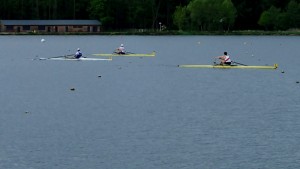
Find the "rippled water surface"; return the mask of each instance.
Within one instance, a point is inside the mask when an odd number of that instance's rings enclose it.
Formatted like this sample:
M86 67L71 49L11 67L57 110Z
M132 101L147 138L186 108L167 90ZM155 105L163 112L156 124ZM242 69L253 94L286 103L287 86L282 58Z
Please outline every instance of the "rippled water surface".
M184 169L198 168L209 169L294 169L300 167L300 78L299 74L300 54L300 38L296 36L0 36L0 168L19 169L76 169L110 168L117 169ZM74 53L75 49L81 48L85 56L90 57L95 53L110 53L123 42L127 50L134 53L149 53L156 50L156 57L117 57L110 61L41 61L34 58L50 57ZM272 65L277 62L280 67L276 70L234 69L192 69L176 67L181 64L213 64L215 56L221 55L224 51L228 52L234 61L249 65Z

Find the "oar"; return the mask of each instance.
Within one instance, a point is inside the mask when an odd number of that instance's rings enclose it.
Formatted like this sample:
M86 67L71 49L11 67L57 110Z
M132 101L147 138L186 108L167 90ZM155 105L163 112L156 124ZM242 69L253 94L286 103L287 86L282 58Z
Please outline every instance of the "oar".
M130 52L126 52L126 54L136 54L131 52Z
M136 53L129 52L125 52L125 54L134 54ZM116 51L114 51L113 54L120 54ZM122 55L122 54L121 53L121 55ZM123 55L124 55L124 54L123 53Z
M52 58L60 58L70 56L74 56L74 54L68 54L70 55L65 55L61 56L49 57Z
M233 61L232 63L239 64L240 65L247 66L249 65L247 65Z

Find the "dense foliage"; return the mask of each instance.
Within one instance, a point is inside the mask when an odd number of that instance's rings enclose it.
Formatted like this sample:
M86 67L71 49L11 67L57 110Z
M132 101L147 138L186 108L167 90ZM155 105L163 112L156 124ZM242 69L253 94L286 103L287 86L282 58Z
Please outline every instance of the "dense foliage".
M288 3L288 4L286 8L282 9L272 6L267 10L263 12L260 18L258 23L263 26L266 28L264 29L273 30L284 30L292 28L299 28L300 26L300 3L298 3L294 0L293 0Z
M102 22L104 29L108 30L137 29L147 29L192 30L224 30L226 31L236 29L240 30L249 29L284 30L300 27L300 0L0 0L0 19L97 19Z

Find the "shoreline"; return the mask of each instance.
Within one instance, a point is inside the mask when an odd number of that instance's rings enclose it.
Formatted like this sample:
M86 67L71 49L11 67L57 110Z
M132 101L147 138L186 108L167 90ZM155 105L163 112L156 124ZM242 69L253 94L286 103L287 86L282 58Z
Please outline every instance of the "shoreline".
M231 31L227 32L223 31L146 31L142 32L138 31L106 31L98 33L78 32L48 32L50 33L41 32L0 32L0 36L3 35L113 35L142 35L147 36L147 35L151 36L176 35L207 35L219 35L223 36L230 35L238 35L236 36L251 35L255 36L258 35L264 35L285 36L299 36L300 34L300 30L280 31L274 31L252 30L240 30L238 31Z

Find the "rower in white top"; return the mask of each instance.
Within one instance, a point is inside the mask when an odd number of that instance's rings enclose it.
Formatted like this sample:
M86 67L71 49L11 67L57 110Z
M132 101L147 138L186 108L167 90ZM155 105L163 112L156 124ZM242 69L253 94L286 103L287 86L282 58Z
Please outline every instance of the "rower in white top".
M224 55L216 57L217 58L220 60L220 65L231 65L231 61L232 62L228 54L226 53L228 52L224 52Z
M120 54L126 54L125 48L123 44L121 44L120 47L117 48L115 52L115 53Z

